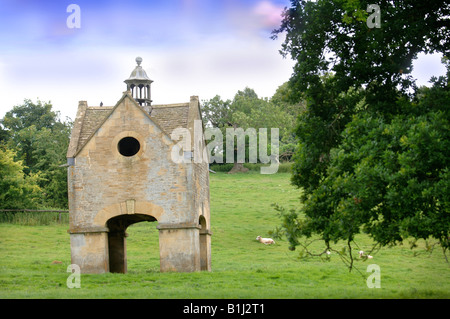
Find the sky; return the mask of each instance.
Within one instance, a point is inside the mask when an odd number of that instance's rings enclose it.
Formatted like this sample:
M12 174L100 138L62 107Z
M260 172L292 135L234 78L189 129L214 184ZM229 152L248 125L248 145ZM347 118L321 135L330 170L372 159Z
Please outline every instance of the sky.
M143 59L142 66L153 81L151 89L153 104L188 102L191 95L197 95L202 100L208 100L219 94L223 99L232 99L238 90L250 87L261 97L271 97L276 89L290 78L295 62L278 54L284 37L274 40L270 39L272 30L280 26L282 9L290 5L290 0L159 0L98 1L80 0L0 0L0 118L14 106L23 104L24 99L39 100L52 103L53 109L59 111L62 119L75 118L79 100L84 100L91 106L98 106L102 101L105 106L114 106L126 89L125 81L136 65L135 59L138 55ZM418 85L426 85L432 75L445 75L445 70L438 55L429 56L421 55L414 65L413 76L418 79ZM75 12L70 4L76 4L79 9L79 19L73 20ZM80 22L79 27L70 28L75 21Z

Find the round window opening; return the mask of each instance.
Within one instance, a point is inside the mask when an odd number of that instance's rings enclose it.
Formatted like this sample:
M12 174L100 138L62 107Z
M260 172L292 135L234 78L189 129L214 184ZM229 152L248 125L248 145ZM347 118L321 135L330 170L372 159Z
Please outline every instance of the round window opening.
M140 144L138 140L132 137L126 137L122 139L121 139L118 144L118 150L121 155L129 157L134 155L138 153L140 149Z

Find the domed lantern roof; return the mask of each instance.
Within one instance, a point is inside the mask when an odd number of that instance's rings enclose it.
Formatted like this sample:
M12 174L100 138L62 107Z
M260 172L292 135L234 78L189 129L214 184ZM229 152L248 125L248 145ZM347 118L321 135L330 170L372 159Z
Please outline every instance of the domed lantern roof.
M140 65L141 64L143 59L141 57L137 57L136 59L137 65L133 71L132 72L130 76L127 80L125 80L126 83L135 80L140 80L153 82L147 75L145 71Z
M144 60L140 57L135 58L137 65L131 73L129 78L124 81L127 85L127 90L131 91L132 97L142 106L150 106L152 101L151 96L150 86L153 81L148 77L145 71L141 66L142 60Z

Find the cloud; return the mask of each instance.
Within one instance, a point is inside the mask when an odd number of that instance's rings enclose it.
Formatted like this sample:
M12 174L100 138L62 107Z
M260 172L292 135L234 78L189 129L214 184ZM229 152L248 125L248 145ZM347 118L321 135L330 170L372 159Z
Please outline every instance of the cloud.
M268 38L272 30L280 26L282 19L282 14L284 7L273 3L270 1L265 0L263 1L259 1L251 5L234 3L233 6L228 7L226 13L228 17L229 24L239 36L243 36L249 38L259 37Z
M257 4L253 9L253 14L259 19L260 27L271 29L277 28L281 25L282 17L283 7L275 5L269 1L262 1Z
M14 105L23 103L23 98L51 100L56 110L60 110L63 116L74 118L79 100L87 100L89 105L98 105L101 101L106 105L114 105L126 88L123 82L134 68L136 55L144 59L142 65L152 80L152 97L155 104L174 103L188 101L191 95L198 95L201 100L213 98L217 94L231 99L237 91L249 87L254 89L259 96L267 97L272 96L277 87L288 79L292 71L292 61L283 59L278 52L282 40L273 41L269 37L271 29L277 26L282 8L267 1L233 1L215 2L199 0L185 0L182 7L171 4L148 4L144 7L121 2L106 6L81 1L81 29L66 29L66 5L61 5L44 15L53 16L45 25L30 31L40 18L16 11L15 18L27 22L21 29L14 29L11 35L10 50L0 52L0 84L5 94L3 104L0 108L0 117Z

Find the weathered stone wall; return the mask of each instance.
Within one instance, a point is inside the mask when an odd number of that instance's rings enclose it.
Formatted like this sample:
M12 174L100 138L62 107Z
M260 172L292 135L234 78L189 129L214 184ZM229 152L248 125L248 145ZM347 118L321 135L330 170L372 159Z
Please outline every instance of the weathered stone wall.
M164 223L185 223L193 221L193 217L186 213L192 210L189 202L187 186L187 172L183 165L173 163L170 157L172 142L140 109L133 107L128 99L124 99L97 133L90 140L76 157L75 165L71 171L70 179L73 185L74 205L71 212L73 230L94 226L105 227L106 220L101 220L94 218L102 209L111 205L122 203L132 199L137 202L150 202L163 210L160 214L158 221ZM131 135L140 142L140 150L135 156L125 157L119 153L117 145L120 139Z
M161 271L191 271L200 270L200 227L198 226L201 203L209 199L209 188L201 186L207 176L207 166L196 167L192 164L177 164L170 159L173 142L135 103L127 94L120 102L95 134L90 137L82 136L87 142L75 156L74 165L69 166L69 197L72 262L80 265L83 273L97 273L109 271L108 260L108 234L107 221L116 216L136 214L150 215L159 221ZM136 155L128 157L120 154L118 148L119 141L125 137L133 137L139 141L140 149ZM205 212L207 210L209 224L209 204L203 205ZM89 113L89 107L84 112Z

